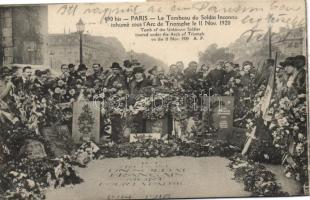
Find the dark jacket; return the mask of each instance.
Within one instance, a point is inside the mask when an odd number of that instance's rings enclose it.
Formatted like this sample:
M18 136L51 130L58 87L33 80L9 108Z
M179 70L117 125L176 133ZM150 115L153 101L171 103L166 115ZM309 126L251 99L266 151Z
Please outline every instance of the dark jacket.
M224 70L220 69L213 69L207 76L207 78L206 78L213 87L217 87L222 86L224 80L225 72Z
M121 84L121 88L124 89L126 89L126 81L124 76L122 75L112 75L114 74L111 75L107 78L105 82L105 86L108 88L115 88L116 83L117 84Z
M306 93L306 73L307 73L305 69L303 67L298 73L294 80L293 86L294 86L299 94Z
M143 81L137 82L134 78L130 83L130 93L133 94L138 94L141 89L143 88L151 85L149 81L147 79L143 79Z

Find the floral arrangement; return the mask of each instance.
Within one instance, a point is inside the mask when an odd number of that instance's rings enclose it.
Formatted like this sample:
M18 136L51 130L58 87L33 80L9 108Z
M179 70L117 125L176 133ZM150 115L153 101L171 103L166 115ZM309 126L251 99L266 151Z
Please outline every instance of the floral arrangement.
M24 158L20 160L16 160L10 161L7 165L6 169L1 173L0 178L0 187L4 192L4 199L30 199L39 200L45 198L44 189L48 187L61 187L65 185L72 184L76 184L82 181L76 173L70 163L72 159L68 156L63 156L65 157L54 159L47 159L32 160Z
M307 165L307 122L306 124L307 115L306 94L301 94L294 96L285 96L281 98L277 101L274 100L272 104L268 111L268 116L265 121L273 137L273 143L275 147L281 151L283 156L284 156L283 163L286 167L286 176L295 178L299 181L303 183L307 181L308 174Z
M98 153L100 158L108 158L129 157L127 158L136 157L147 157L145 158L154 157L160 157L183 156L203 157L208 156L229 156L233 154L238 150L234 147L222 141L214 140L207 140L202 143L200 142L190 141L186 142L178 138L172 138L166 141L162 140L146 140L137 142L120 144L108 143L101 146Z
M304 184L308 180L307 159L307 122L306 124L307 115L306 94L299 93L293 88L288 89L287 87L275 87L273 98L271 99L269 108L264 116L264 120L260 122L257 121L262 117L261 108L262 98L266 87L262 86L255 95L253 99L254 104L244 121L249 134L253 127L259 123L263 123L266 127L265 131L265 135L269 136L268 140L261 138L255 140L253 145L251 145L248 156L256 161L265 162L271 162L282 163L286 168L285 173L288 178L292 177Z
M254 162L250 160L244 160L240 155L235 155L230 158L231 162L230 162L229 166L234 172L235 180L243 183L245 187L245 191L249 191L255 196L262 196L266 197L277 196L277 197L282 196L288 196L288 194L282 191L280 185L276 182L275 175L271 172L267 170L264 166Z

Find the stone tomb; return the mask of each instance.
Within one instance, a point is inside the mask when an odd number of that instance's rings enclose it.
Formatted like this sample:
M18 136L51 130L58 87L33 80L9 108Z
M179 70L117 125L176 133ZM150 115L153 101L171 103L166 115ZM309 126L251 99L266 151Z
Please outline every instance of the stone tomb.
M205 95L204 99L204 103L203 116L204 118L207 114L212 116L212 123L213 127L218 129L219 130L218 134L218 138L221 139L228 139L229 135L233 128L233 123L234 101L234 97L230 96L214 96L210 97Z
M233 180L233 172L227 166L230 160L220 157L204 157L200 158L184 157L171 157L169 158L134 158L130 159L126 158L118 158L95 160L89 163L87 168L78 168L79 175L83 178L84 182L70 187L65 187L48 191L46 196L47 200L52 199L62 200L73 199L77 200L94 199L157 199L180 198L195 198L218 197L242 197L252 195L248 192L245 192L243 184Z

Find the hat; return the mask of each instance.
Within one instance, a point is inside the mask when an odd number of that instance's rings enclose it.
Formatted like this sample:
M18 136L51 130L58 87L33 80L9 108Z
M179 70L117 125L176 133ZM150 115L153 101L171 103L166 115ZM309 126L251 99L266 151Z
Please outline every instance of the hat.
M139 73L143 73L144 72L144 68L139 66L140 67L135 67L133 70L133 74Z
M305 56L301 55L297 55L299 56L294 57L294 66L298 68L300 68L304 66L305 64Z
M125 60L123 64L126 68L130 68L132 65L132 64L129 60Z
M85 64L80 64L78 68L78 71L87 70L87 68Z
M294 65L294 62L295 58L293 57L287 57L284 62L280 62L280 64L279 62L280 66L285 67L289 65Z
M157 70L158 72L158 66L155 66L149 70L148 69L148 73L152 74L153 72L153 71Z
M119 64L120 63L114 62L113 61L111 68L112 69L117 69L122 70L122 69Z
M74 64L70 63L68 66L68 68L74 68L76 66Z
M41 77L43 73L43 71L39 70L35 70L34 75L38 77Z

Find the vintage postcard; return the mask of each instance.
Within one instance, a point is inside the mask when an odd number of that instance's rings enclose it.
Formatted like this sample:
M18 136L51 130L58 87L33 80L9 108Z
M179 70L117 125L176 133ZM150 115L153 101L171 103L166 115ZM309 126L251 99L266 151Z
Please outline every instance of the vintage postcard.
M268 197L309 196L309 115L306 1L301 0L154 0L145 2L109 3L72 3L52 4L0 5L0 199L94 200L109 199L158 199L226 197Z

